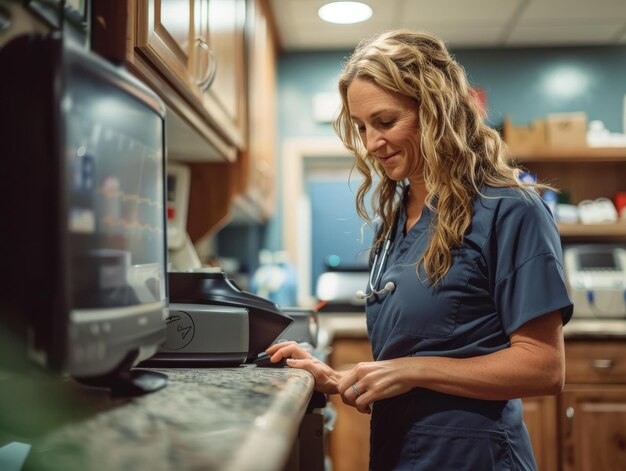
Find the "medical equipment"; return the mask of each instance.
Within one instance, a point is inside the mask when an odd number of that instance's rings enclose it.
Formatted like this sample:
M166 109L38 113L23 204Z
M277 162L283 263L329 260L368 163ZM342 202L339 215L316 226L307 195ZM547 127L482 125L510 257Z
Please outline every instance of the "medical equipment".
M369 293L366 293L362 290L358 290L355 294L358 299L366 299L371 297L375 295L379 295L384 294L388 292L392 292L395 288L395 283L389 280L381 290L373 290Z
M368 272L364 270L362 271L328 271L321 274L318 278L316 285L316 295L318 299L326 301L331 305L333 311L354 311L355 306L359 307L364 304L361 299L355 297L355 292L361 287L367 284L368 278Z
M618 218L617 210L610 199L606 198L598 198L594 200L583 200L578 204L580 221L584 224L612 223L617 222Z
M615 245L593 244L566 246L564 250L564 262L568 287L574 306L574 317L593 318L626 318L626 247Z
M368 284L370 292L367 293L362 290L358 290L354 295L359 299L366 299L376 295L381 295L395 290L396 286L394 282L390 281L387 282L381 290L377 289L379 283L385 266L386 261L391 250L392 242L395 237L396 230L398 222L398 211L396 213L393 224L388 230L381 248L380 247L376 249L372 267L369 275Z

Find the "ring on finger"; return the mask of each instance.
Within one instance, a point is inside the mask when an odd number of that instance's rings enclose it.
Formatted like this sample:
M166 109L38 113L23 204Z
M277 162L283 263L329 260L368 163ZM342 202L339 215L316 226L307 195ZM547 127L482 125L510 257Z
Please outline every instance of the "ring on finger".
M352 389L354 393L355 397L355 399L359 397L360 394L359 391L358 387L356 383L355 382L352 386Z

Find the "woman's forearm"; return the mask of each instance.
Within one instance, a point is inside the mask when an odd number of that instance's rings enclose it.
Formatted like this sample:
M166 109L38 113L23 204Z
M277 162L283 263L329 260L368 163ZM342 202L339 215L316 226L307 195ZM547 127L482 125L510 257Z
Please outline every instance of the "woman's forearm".
M500 400L530 396L554 394L561 391L564 380L564 359L560 313L552 313L532 321L518 330L512 337L510 347L487 355L462 359L439 357L416 357L409 359L415 361L415 368L406 371L411 375L411 382L417 387L423 387L445 393L467 397L491 400Z
M490 354L468 358L424 357L419 356L360 363L351 370L342 374L337 381L337 388L346 403L353 404L362 412L367 412L372 402L400 395L414 388L424 388L448 394L486 400L502 400L539 395L555 394L561 390L564 382L564 360L561 315L558 311L528 322L512 334L510 347ZM357 384L359 395L357 398L352 390L352 384Z

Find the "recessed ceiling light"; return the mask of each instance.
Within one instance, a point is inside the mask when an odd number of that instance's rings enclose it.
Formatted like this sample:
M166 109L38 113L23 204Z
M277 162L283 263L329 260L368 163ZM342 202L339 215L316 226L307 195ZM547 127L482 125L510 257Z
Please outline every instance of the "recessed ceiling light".
M338 2L334 2L323 5L318 11L319 17L323 20L331 23L342 24L350 24L362 22L368 19L372 16L372 8L366 4L360 2L346 1L342 1Z

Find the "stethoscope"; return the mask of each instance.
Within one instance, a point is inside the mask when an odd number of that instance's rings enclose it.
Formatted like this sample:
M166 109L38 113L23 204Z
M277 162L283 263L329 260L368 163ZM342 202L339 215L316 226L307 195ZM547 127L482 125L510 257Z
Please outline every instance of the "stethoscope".
M370 271L368 283L369 289L369 294L360 289L355 293L356 299L366 299L376 295L381 295L386 293L390 293L395 290L396 286L393 281L388 281L381 290L376 289L379 283L389 254L394 240L397 228L399 216L399 212L397 209L393 224L387 231L381 248L380 246L376 249L372 266Z

